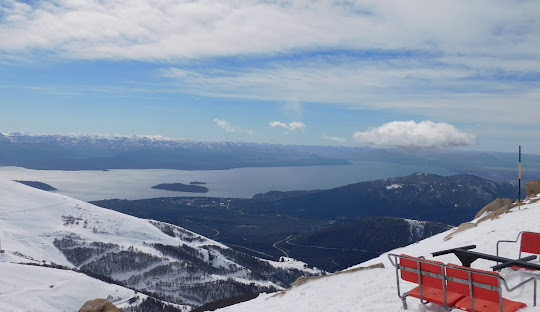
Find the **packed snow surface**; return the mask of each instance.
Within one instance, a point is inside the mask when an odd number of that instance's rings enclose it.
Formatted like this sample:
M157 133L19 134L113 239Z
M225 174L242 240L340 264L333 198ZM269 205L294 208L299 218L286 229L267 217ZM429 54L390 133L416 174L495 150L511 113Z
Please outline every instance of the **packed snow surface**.
M386 253L378 257L360 264L341 273L313 279L280 293L274 294L263 294L254 300L217 310L221 312L268 312L272 311L289 312L337 311L344 312L358 312L403 311L402 303L397 294L395 269L391 264ZM514 240L521 231L540 232L540 202L534 204L535 198L522 206L521 211L517 208L495 220L490 220L479 223L477 227L454 234L449 240L444 239L456 229L447 231L411 245L394 250L388 253L421 256L446 263L461 264L453 253L433 258L431 253L442 250L469 245L477 245L475 251L496 255L496 241L501 240ZM531 282L512 292L503 291L504 298L525 303L527 307L519 310L519 312L527 312L540 311L540 306L533 307L533 287ZM504 269L500 272L511 288L532 276L540 281L540 272L515 271ZM423 306L417 298L407 297L408 312L445 312L445 307L431 303ZM501 255L510 258L518 258L519 244L501 244ZM472 264L473 268L491 271L490 267L497 264L491 261L479 259ZM409 291L417 285L400 280L402 291ZM382 262L386 268L355 270L361 267L365 267ZM457 312L462 310L451 310Z
M132 290L100 281L89 277L83 274L72 271L2 262L2 257L0 253L0 311L10 311L14 312L25 311L77 311L86 301L98 298L109 298L120 308L128 306L128 299L138 296L142 299L145 295L137 294Z

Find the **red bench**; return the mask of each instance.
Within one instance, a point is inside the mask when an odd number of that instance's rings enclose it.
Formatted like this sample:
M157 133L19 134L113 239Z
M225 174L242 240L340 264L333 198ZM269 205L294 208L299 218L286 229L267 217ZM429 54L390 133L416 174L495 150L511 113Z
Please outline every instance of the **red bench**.
M396 272L398 295L402 301L404 309L407 309L406 296L418 297L424 305L430 302L445 306L447 309L454 306L456 302L463 298L464 295L450 291L446 289L445 270L445 266L442 262L432 261L421 258L413 257L405 255L389 255L390 260L396 268ZM399 275L402 279L420 285L409 291L401 294L399 281ZM400 276L398 272L401 272Z
M497 242L496 249L496 253L498 257L499 253L499 243L515 243L519 241L521 236L519 256L518 258L522 258L521 257L522 252L540 255L540 233L524 231L519 233L515 241L505 240L501 240ZM511 267L516 270L522 267L516 266ZM526 269L529 270L531 269Z
M504 284L509 292L529 281L534 281L534 294L536 293L536 280L531 278L512 289L508 289L506 282L498 273L494 272L484 271L456 265L448 264L446 268L447 290L456 293L462 294L464 297L455 304L455 307L465 311L486 312L493 312L497 311L504 312L513 312L521 308L526 307L525 303L510 300L502 297L502 285ZM536 304L536 296L534 295L534 306Z
M406 296L419 298L424 305L430 302L442 305L448 310L453 307L472 312L513 312L527 305L523 303L509 300L502 297L502 284L510 292L530 281L534 284L533 303L536 307L536 279L532 277L510 289L504 279L498 273L474 269L450 264L446 265L440 262L404 255L389 254L388 256L391 262L396 268L397 289L398 295L403 304L403 308L407 309ZM399 278L419 285L408 292L401 293Z

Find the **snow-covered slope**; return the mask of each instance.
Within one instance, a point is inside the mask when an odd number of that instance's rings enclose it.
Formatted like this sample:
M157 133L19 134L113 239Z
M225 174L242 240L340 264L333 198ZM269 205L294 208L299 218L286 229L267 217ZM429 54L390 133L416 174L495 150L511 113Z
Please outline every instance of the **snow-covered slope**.
M291 312L337 311L348 312L403 311L401 301L397 295L395 270L390 263L386 253L380 256L338 274L313 279L282 293L261 295L254 300L218 310L222 312L249 312L253 311L264 312L270 311ZM423 256L427 258L448 263L460 264L459 260L452 254L436 257L431 256L431 252L473 244L477 246L476 251L492 254L496 254L496 241L504 239L515 239L520 231L531 231L540 232L540 202L534 203L539 197L533 199L521 207L512 209L510 213L503 215L498 219L481 222L474 228L454 234L451 239L444 240L454 229L434 236L414 244L389 252L414 256ZM511 293L503 292L505 298L526 303L528 307L518 311L523 312L540 311L540 306L532 307L533 288L530 284ZM540 281L540 272L512 271L504 268L501 273L511 288L533 275ZM445 312L442 306L431 304L423 305L417 298L407 298L410 312ZM502 245L502 255L512 258L518 257L519 245ZM495 262L479 259L472 264L473 268L484 269L490 271ZM358 269L383 262L385 268L368 269L364 270ZM401 281L403 292L412 289L415 285Z
M146 295L137 294L132 290L116 285L103 282L89 277L84 274L72 271L4 262L4 254L0 254L0 311L77 311L87 301L100 297L109 299L121 308L130 306L129 299L139 296L138 304Z
M301 262L278 263L259 259L236 252L219 243L178 227L160 222L140 219L102 208L61 195L40 191L12 181L0 179L0 248L6 251L0 256L0 262L16 262L53 263L114 279L131 288L149 291L175 303L193 306L251 291L278 289L289 286L298 276L320 273ZM2 281L9 287L13 282L2 277Z

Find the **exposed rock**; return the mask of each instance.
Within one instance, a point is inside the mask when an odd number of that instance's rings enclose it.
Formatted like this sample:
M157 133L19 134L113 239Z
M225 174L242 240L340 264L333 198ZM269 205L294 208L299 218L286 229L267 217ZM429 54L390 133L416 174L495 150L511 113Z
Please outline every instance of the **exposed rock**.
M466 222L461 224L460 224L456 230L444 238L445 241L451 239L453 236L455 234L477 226L477 224L473 223Z
M106 299L100 298L99 298L92 300L88 301L80 308L79 312L120 312L122 311L118 308L116 306Z
M526 183L526 191L527 197L531 197L536 195L540 193L540 180L531 180Z
M334 273L329 275L311 276L307 276L298 278L293 284L290 288L281 291L275 294L274 297L283 295L293 288L298 287L311 281L320 279L327 278L337 275L343 274L347 274L363 270L375 269L380 268L385 268L384 263L379 263L364 267L360 267L348 270L338 271Z
M475 219L479 218L480 217L486 212L492 212L497 210L503 207L511 205L511 204L515 201L509 198L503 198L499 197L489 204L487 205L478 212L474 218Z
M504 206L479 219L477 223L479 223L488 220L492 220L496 219L501 215L509 212L511 208L515 207L517 205L513 204L509 204L511 205Z
M365 267L359 267L352 269L344 271L337 272L340 273L350 273L363 270L378 268L385 268L384 264L382 263L378 263Z

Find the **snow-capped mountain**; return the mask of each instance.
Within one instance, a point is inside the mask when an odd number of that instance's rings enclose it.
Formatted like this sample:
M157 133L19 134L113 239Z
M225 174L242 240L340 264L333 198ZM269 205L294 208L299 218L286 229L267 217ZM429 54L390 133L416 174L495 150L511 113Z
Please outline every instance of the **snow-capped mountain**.
M461 264L453 253L433 258L431 253L452 248L470 245L476 245L475 251L490 254L496 254L496 241L501 240L514 240L521 231L539 232L540 210L540 196L526 202L520 209L516 207L498 218L477 223L479 219L471 221L477 226L458 233L455 228L408 246L390 251L370 260L336 274L306 279L286 291L270 294L262 294L256 299L217 310L221 312L249 312L253 311L264 312L276 311L285 312L295 312L334 311L349 312L404 311L401 302L397 295L395 268L389 263L388 253L416 256L423 256L428 259L448 263ZM512 292L503 291L504 298L525 303L527 307L519 310L519 312L527 312L540 311L540 306L533 307L533 287L531 283ZM532 276L540 279L540 272L518 271L503 269L501 273L511 288ZM440 312L445 311L443 306L431 303L424 305L418 299L410 297L407 300L409 312ZM510 258L518 258L519 244L508 245L501 249L501 255ZM491 271L491 267L497 263L486 260L478 259L472 264L473 268ZM407 291L418 285L401 281L402 291ZM383 264L384 268L365 268L378 264ZM451 311L457 312L462 310L455 309Z
M43 144L54 143L63 146L81 146L93 145L97 147L119 149L130 147L160 146L165 147L174 147L183 146L187 147L202 146L209 146L214 143L198 142L180 138L173 138L157 135L135 135L131 136L117 135L97 135L85 134L63 135L48 134L40 135L34 135L17 132L12 133L0 133L0 142L36 144L35 143ZM225 143L215 143L217 144L227 144Z
M3 152L0 156L0 166L18 166L32 169L65 170L141 169L226 169L243 167L286 166L348 164L345 160L320 156L291 146L285 146L265 144L227 142L206 142L169 138L161 136L79 135L31 135L20 133L0 133L0 148Z
M208 302L249 292L277 290L287 287L300 276L323 273L300 262L287 262L281 263L258 259L232 250L221 244L181 228L156 221L140 219L102 208L61 195L37 190L16 182L0 179L0 239L1 245L0 264L19 262L43 263L65 266L106 280L111 279L130 288L149 292L162 299L188 307L198 306ZM2 277L2 282L8 289L12 283ZM26 273L21 273L23 280Z

